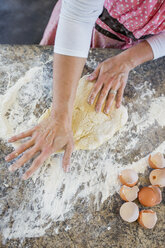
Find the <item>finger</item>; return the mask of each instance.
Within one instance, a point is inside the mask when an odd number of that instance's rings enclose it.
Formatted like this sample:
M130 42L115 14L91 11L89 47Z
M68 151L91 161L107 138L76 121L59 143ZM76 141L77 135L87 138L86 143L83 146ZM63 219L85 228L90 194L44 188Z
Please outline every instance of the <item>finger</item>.
M26 131L12 137L8 139L8 142L14 142L18 140L32 135L32 133L36 130L36 126Z
M103 104L107 96L111 86L111 84L108 84L108 83L104 85L98 98L95 109L96 109L96 112L100 112Z
M91 81L95 80L98 76L100 71L101 66L101 62L97 67L87 78L87 80Z
M5 157L5 160L8 161L9 161L15 158L20 154L22 153L29 148L34 144L34 139L35 138L31 139L25 143L23 144L18 148L14 151Z
M22 179L26 180L31 177L32 174L42 165L49 155L50 154L46 152L42 152L33 162L30 168L26 171L22 177Z
M65 172L68 172L69 171L70 163L71 156L74 148L74 145L72 141L70 141L66 146L66 147L63 158L62 165L63 168Z
M123 84L119 89L117 93L116 100L116 106L118 109L121 105L122 100L125 86Z
M17 160L14 164L9 167L9 171L13 172L14 171L19 168L23 166L24 162L25 163L33 157L39 150L37 146L33 146L33 147L23 154L21 158Z
M103 84L103 80L100 78L98 78L98 79L94 85L88 97L88 102L89 104L93 104L95 99L97 95L101 89Z
M115 94L111 93L111 90L108 95L104 110L105 113L108 114L112 105L113 102L115 98ZM118 89L119 81L116 81L111 89L112 90L116 91Z

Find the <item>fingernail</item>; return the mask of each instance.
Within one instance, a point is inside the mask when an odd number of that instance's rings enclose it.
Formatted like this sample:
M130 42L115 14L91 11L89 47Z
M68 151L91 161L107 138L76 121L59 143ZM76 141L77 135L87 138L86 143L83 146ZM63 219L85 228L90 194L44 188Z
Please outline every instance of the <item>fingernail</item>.
M70 170L70 168L68 164L66 167L66 172L68 173Z
M107 109L103 111L105 112L103 113L108 114L109 112L109 110Z
M100 105L96 107L96 112L100 112L101 106Z
M91 79L95 76L92 74L90 74L89 77Z
M7 169L11 172L13 172L18 168L11 166Z
M11 165L8 169L11 173L12 171L12 167Z
M8 160L10 157L8 154L5 158L5 160Z
M26 174L25 173L22 177L23 180L26 180L28 178Z
M88 101L88 102L91 106L93 103L93 98L89 98Z
M87 101L90 105L90 98L88 98Z

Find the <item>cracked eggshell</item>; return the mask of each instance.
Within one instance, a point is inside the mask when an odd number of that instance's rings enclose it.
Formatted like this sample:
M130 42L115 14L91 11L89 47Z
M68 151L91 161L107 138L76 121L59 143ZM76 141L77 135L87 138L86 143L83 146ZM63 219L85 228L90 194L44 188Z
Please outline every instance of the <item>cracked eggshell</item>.
M119 176L120 182L124 185L132 187L137 184L138 180L138 176L137 172L132 169L126 169L122 171L121 172Z
M137 186L129 187L125 185L123 185L120 190L120 196L123 200L128 202L130 201L134 201L138 196L139 188Z
M165 169L156 169L152 171L151 172L149 176L149 179L152 185L156 185L160 187L165 187Z
M162 193L159 187L154 185L151 185L147 187L152 188L156 195L156 200L157 198L156 205L158 205L162 200Z
M137 220L139 216L139 209L137 205L133 202L127 202L123 204L122 205L120 208L120 215L123 220L129 222L129 223L133 222Z
M157 221L157 216L156 212L155 212L151 210L141 210L139 214L139 216L138 221L141 226L148 229L152 229L155 225Z
M141 204L146 207L151 207L159 204L161 200L161 193L160 189L152 187L153 186L148 186L150 187L144 187L139 191L138 195L138 199Z
M149 164L151 168L155 169L164 168L165 166L165 159L162 153L158 152L158 153L153 154L155 155L150 155L148 159Z

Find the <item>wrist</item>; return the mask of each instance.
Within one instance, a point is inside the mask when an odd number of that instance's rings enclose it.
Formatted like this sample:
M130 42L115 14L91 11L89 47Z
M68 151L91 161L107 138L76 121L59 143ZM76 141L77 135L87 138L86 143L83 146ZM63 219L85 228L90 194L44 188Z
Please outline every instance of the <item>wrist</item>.
M124 51L118 55L116 56L119 56L120 61L124 61L123 62L128 69L128 70L132 70L133 69L137 66L135 62L135 58L133 58L133 56L129 49Z
M123 60L124 58L125 63L129 66L130 70L133 69L139 65L145 62L152 60L154 56L153 57L153 52L151 47L147 41L142 41L136 45L126 50L120 54L119 54Z
M60 110L53 107L51 108L51 112L50 114L51 118L52 118L61 123L61 125L68 125L66 126L70 128L72 123L72 112L67 110L61 109Z

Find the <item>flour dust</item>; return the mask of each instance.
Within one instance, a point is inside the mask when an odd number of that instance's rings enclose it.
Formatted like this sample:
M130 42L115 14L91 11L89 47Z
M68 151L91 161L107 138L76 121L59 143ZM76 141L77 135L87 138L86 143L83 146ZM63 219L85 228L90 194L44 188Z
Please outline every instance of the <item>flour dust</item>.
M165 123L165 116L162 111L165 105L165 96L152 99L145 116L140 116L139 113L130 111L129 120L125 127L107 143L95 150L91 151L77 151L73 153L71 164L71 171L68 173L64 173L61 164L62 155L51 156L37 172L33 175L32 179L34 183L30 194L26 194L26 189L24 189L25 194L17 209L9 210L3 217L1 221L3 237L6 239L43 236L48 228L52 226L52 222L61 221L72 217L74 213L74 206L79 198L83 198L90 203L90 196L94 195L94 201L97 211L106 199L119 191L120 185L118 179L118 175L123 168L133 168L140 173L144 173L148 165L146 155L137 161L129 162L123 162L122 158L135 149L140 140L139 135L141 134L155 123L159 128L164 127ZM45 76L44 68L41 66L32 68L13 85L8 87L7 91L2 95L0 95L0 120L1 124L0 137L4 140L15 134L23 131L35 125L39 117L50 104L52 93L51 88L52 82L47 73ZM148 97L153 95L154 91L148 90L141 98L142 103ZM156 151L165 152L165 141L157 147ZM131 102L127 106L128 109L132 109ZM116 148L121 146L120 151L116 152ZM122 146L122 140L128 138ZM12 225L9 223L12 218ZM136 137L133 136L136 131ZM19 185L17 190L19 193ZM57 229L54 233L58 233Z

